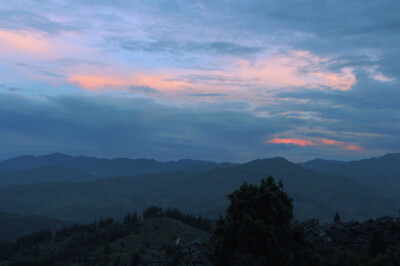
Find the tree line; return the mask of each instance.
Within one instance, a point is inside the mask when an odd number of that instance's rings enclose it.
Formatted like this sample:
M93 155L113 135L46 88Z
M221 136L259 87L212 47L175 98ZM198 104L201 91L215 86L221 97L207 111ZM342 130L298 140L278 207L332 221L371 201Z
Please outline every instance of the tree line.
M400 265L400 259L399 254L386 248L386 244L379 234L375 234L366 247L356 251L331 243L320 243L307 236L304 229L305 224L294 221L293 210L293 203L285 191L282 182L276 183L272 176L261 180L259 185L245 183L226 197L230 203L225 214L215 221L190 214L184 213L177 209L152 206L144 210L141 216L135 212L129 213L120 221L115 221L112 217L103 218L88 224L75 224L64 227L54 233L48 230L44 230L18 238L15 243L0 244L0 260L8 260L14 258L12 265L53 265L59 263L79 263L83 265L111 265L110 257L112 252L109 243L141 230L140 224L142 219L169 218L177 220L187 225L212 233L212 240L208 244L213 247L208 259L214 264L223 266L248 265L260 266L265 265L325 265L329 266L350 265ZM43 249L43 244L51 242L55 244L63 239L68 239L68 245L59 249L57 254L52 254ZM144 248L132 255L131 265L143 264L141 253L147 252ZM166 247L166 254L177 258L181 251L174 246ZM338 212L332 221L338 224L342 223ZM101 252L95 252L95 257L88 256L94 250L99 250L101 246ZM400 223L397 228L392 228L393 232L400 232ZM118 258L113 265L119 265Z
M204 218L200 215L196 216L191 214L181 212L181 211L175 208L169 208L163 209L154 205L143 211L143 217L146 218L162 217L171 218L182 222L183 223L195 228L206 231L212 231L214 222L210 219Z

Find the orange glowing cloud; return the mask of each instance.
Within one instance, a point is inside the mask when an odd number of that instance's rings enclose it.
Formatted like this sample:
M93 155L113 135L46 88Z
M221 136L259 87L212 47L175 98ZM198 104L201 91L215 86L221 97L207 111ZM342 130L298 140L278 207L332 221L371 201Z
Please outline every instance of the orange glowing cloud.
M301 146L313 146L316 144L312 142L313 141L297 139L293 138L275 138L267 141L268 143L281 144L291 144Z
M345 142L329 139L321 139L320 138L319 143L326 145L343 145L344 143Z
M351 151L362 151L363 149L363 148L357 145L352 144L348 144L350 145L347 145L341 148L344 150Z
M0 30L0 52L8 52L6 53L15 52L19 52L28 53L36 55L48 55L53 53L51 46L48 41L37 33L29 32L12 32L8 31Z
M281 144L291 144L303 147L308 146L314 146L335 145L339 145L342 150L353 151L359 151L363 150L363 148L357 145L352 144L348 144L344 143L346 142L329 139L322 138L310 140L299 139L295 138L273 138L273 139L265 141L266 143Z

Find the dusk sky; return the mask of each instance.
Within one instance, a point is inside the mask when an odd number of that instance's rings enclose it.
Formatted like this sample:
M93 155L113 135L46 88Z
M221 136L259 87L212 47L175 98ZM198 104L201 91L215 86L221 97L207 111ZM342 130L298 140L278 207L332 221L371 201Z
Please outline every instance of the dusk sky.
M184 158L239 162L268 157L281 156L296 162L317 158L351 160L371 157L400 151L400 1L285 0L213 1L92 0L56 1L34 0L0 0L0 159L26 154L39 155L56 152L103 157L153 158L160 160L172 160Z

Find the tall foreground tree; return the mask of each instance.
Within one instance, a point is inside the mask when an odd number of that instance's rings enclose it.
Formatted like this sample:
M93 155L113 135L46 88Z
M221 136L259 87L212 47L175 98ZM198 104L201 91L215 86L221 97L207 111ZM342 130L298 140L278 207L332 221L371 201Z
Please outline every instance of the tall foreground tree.
M239 189L228 195L230 202L225 218L220 218L215 232L216 246L214 255L215 265L312 265L307 252L303 232L300 227L292 226L293 210L292 201L283 190L283 186L281 182L277 185L272 177L262 180L259 186L244 183Z

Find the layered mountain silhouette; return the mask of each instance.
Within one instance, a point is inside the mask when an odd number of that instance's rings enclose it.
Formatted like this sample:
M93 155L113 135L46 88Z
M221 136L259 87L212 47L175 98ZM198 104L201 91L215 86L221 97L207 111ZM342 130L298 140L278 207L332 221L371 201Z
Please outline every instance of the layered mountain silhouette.
M227 167L234 164L224 163L221 164L213 162L187 159L176 161L161 162L151 159L129 159L125 158L109 159L79 156L75 157L59 153L40 156L21 156L0 162L0 185L30 184L35 183L64 181L81 182L93 180L105 177L118 176L130 176L140 174L149 173L181 171L203 171L220 167Z
M360 183L368 186L378 191L382 194L395 199L400 200L400 153L396 153L392 154L388 154L381 157L367 159L356 161L343 162L341 161L331 161L318 159L299 164L303 167L322 173L326 173L331 175L347 177Z
M67 181L76 182L93 181L99 178L90 174L79 169L62 167L63 166L48 166L46 167L42 167L6 173L0 175L0 186L13 185L29 184L47 182L54 182Z
M53 182L19 185L0 188L0 211L28 214L41 215L64 220L83 221L90 221L101 216L109 216L120 217L130 211L139 211L154 204L163 207L173 207L195 214L200 213L208 217L216 217L224 212L227 205L226 195L233 191L244 182L259 184L260 179L272 176L283 181L285 189L294 201L296 219L318 218L323 221L330 221L338 210L344 220L365 220L371 217L396 214L400 206L399 202L383 196L370 187L359 183L349 178L319 173L290 162L283 158L262 159L239 165L187 160L162 163L153 160L107 159L100 159L88 157L65 157L67 162L63 163L59 158L65 156L58 154L41 157L21 157L1 162L0 167L4 171L20 170L27 165L44 169L79 171L84 182L75 183L67 178L53 177L52 181L69 180L62 182ZM132 172L131 176L98 179L101 176L106 176L111 173L122 176ZM48 167L50 163L57 163L59 167ZM19 160L30 162L23 166ZM136 162L140 166L136 170L133 166ZM97 180L86 181L94 176ZM44 164L49 157L53 159ZM78 163L81 158L85 163Z

